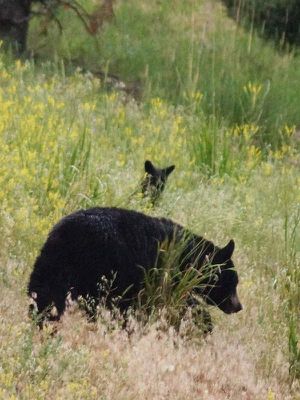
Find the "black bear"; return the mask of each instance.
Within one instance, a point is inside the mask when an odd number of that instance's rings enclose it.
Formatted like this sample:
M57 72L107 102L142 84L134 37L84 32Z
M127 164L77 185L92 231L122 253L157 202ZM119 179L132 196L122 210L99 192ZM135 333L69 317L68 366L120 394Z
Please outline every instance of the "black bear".
M162 169L156 168L150 160L146 160L144 166L146 175L141 184L142 192L144 196L149 196L153 205L157 201L164 188L168 177L175 168L175 164L170 166Z
M53 304L57 310L57 321L65 310L67 293L70 293L73 299L77 299L80 295L84 298L92 298L98 301L101 296L98 284L102 277L110 278L114 273L110 296L122 296L118 306L124 311L134 304L143 286L144 276L144 270L149 270L156 265L160 244L173 242L182 243L184 238L188 238L180 249L181 253L182 268L186 270L192 263L199 272L209 259L211 265L219 265L212 277L208 277L199 287L194 287L194 292L203 297L208 304L217 306L226 313L234 313L240 311L242 307L237 295L236 289L238 282L238 276L231 259L234 248L233 239L223 248L219 248L209 241L188 231L178 224L168 219L151 217L139 212L117 208L93 208L85 210L81 210L65 217L58 222L51 231L36 260L28 285L28 295L35 301L38 314L42 318L51 318L48 311ZM112 297L108 296L106 299L108 307Z

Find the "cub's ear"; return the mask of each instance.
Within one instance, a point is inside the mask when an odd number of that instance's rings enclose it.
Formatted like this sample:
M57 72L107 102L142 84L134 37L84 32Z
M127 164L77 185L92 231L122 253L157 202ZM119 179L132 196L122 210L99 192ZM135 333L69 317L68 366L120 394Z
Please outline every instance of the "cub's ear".
M175 169L175 165L172 165L168 167L165 169L166 176L167 176Z
M147 160L146 159L144 166L146 174L147 173L151 175L154 175L156 171L156 169L152 163L151 161Z
M234 240L231 239L225 247L221 249L219 253L224 260L229 260L232 256L235 247L235 243Z

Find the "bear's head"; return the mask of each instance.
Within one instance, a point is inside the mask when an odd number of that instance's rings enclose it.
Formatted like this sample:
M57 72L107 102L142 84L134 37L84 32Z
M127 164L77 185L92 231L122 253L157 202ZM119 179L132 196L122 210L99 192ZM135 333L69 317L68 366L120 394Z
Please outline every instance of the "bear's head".
M234 265L231 259L235 245L233 240L230 240L228 244L223 248L215 250L208 263L212 266L213 270L210 275L206 280L204 289L200 291L208 305L215 305L227 314L236 313L243 309L237 294L238 276Z

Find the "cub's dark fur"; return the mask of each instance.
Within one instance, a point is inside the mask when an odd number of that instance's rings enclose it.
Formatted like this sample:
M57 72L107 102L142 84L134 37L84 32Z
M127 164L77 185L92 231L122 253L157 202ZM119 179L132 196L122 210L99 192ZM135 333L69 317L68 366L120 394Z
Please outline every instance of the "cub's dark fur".
M153 204L157 201L160 195L164 189L168 177L175 168L175 164L170 166L162 169L156 168L150 160L146 160L144 166L146 175L141 184L142 192L144 196L149 196Z
M143 268L147 270L155 266L157 259L159 244L169 242L181 242L184 236L189 238L184 244L182 252L183 268L187 268L192 263L200 270L210 257L211 264L221 265L216 271L217 279L213 287L210 277L206 280L206 287L195 287L195 292L202 296L208 304L215 305L226 313L238 312L242 307L237 296L236 289L238 282L238 277L231 258L234 248L234 244L232 240L223 248L219 248L211 242L189 232L181 226L168 219L151 217L138 212L115 208L93 208L76 212L63 218L51 231L36 260L28 285L28 294L36 303L38 313L44 315L51 305L55 305L58 313L56 319L60 318L65 309L66 295L70 292L74 300L80 296L98 299L101 294L98 283L103 276L109 278L115 274L111 289L111 294L107 299L107 306L113 297L125 294L118 304L123 311L135 303L138 293L142 289L144 275Z

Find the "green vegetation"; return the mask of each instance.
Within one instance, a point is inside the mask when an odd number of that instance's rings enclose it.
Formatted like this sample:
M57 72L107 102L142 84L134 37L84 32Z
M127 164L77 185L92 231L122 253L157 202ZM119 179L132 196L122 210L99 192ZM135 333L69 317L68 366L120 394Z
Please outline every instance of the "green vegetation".
M259 125L259 139L276 147L281 141L281 133L284 125L300 125L298 109L300 96L297 83L300 79L300 60L292 54L277 54L272 43L265 44L253 31L245 32L226 16L226 12L219 2L167 0L149 5L142 1L132 0L116 3L114 22L105 25L97 37L90 36L71 11L65 12L61 19L65 31L61 36L57 27L53 25L49 36L37 39L38 26L33 29L37 21L33 24L29 42L29 46L48 59L63 58L92 69L108 71L116 74L126 81L142 80L144 98L157 96L177 105L181 105L194 116L204 111L207 116L212 114L222 123L226 120L229 124L242 123L254 123Z
M15 61L2 52L0 63L0 333L0 399L194 399L240 399L242 395L249 399L299 399L300 351L300 244L299 103L300 59L293 53L278 53L272 45L235 25L217 1L168 1L151 3L139 0L116 3L115 21L106 25L96 38L88 35L76 18L67 11L61 17L65 30L61 37L53 24L46 38L38 36L39 20L33 19L28 47L39 54L39 61ZM177 334L170 328L160 330L159 322L141 327L133 318L131 336L127 336L114 321L103 317L95 324L88 324L78 309L68 311L54 333L51 325L40 333L27 317L26 285L34 260L52 225L62 216L79 208L96 205L121 206L141 210L149 214L170 217L221 246L233 237L237 243L234 258L240 277L239 296L245 309L236 315L229 316L213 309L214 333L206 339L196 329L188 340L184 335L191 323L184 318ZM155 208L139 195L137 188L143 173L143 161L148 158L158 165L177 164L160 202ZM75 68L75 61L86 69L99 69L116 74L126 81L141 80L144 91L139 103L123 93L107 92L99 79ZM167 281L161 293L148 286L155 293L154 300L180 304L169 292ZM171 253L165 265L174 265L177 256ZM186 287L176 293L184 296Z
M161 243L156 263L148 272L144 268L145 282L144 289L140 291L138 305L139 315L144 319L156 320L163 315L165 324L174 327L178 330L181 326L182 320L185 316L190 314L187 304L192 301L199 303L193 310L193 321L197 330L197 335L201 337L200 329L204 332L210 331L211 321L207 308L204 303L194 292L195 287L201 288L204 287L204 282L213 276L219 265L213 265L206 263L199 274L196 263L191 264L187 269L183 270L184 260L181 256L185 246L189 240L188 235L180 244L170 243ZM196 248L191 251L186 257L192 254Z
M223 0L226 5L228 6L230 14L234 16L238 22L242 22L249 26L253 26L263 35L269 38L275 39L281 46L288 43L300 45L300 31L299 27L300 7L298 0Z

